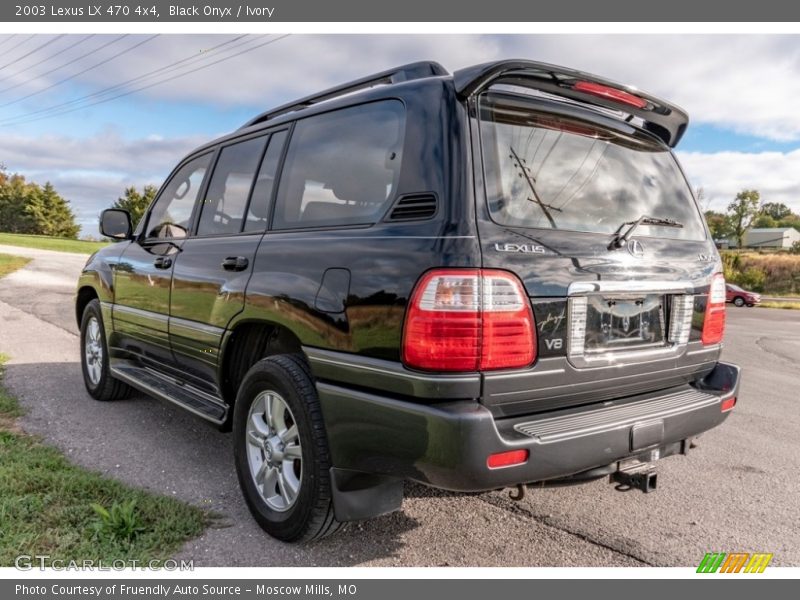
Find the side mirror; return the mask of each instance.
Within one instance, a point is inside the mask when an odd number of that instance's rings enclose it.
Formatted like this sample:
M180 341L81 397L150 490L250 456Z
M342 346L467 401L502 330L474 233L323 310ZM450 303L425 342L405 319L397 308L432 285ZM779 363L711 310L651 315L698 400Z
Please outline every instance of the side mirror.
M127 240L132 238L132 226L130 214L126 210L118 209L107 209L102 212L100 222L100 231L103 236L119 240Z

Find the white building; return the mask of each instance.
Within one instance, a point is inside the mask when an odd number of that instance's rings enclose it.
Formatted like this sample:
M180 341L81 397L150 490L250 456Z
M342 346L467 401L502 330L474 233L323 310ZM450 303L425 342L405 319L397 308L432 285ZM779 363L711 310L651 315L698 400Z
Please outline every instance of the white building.
M748 230L745 234L743 241L745 247L756 248L775 248L790 249L795 242L800 242L800 232L792 227L785 227L783 228L753 228Z

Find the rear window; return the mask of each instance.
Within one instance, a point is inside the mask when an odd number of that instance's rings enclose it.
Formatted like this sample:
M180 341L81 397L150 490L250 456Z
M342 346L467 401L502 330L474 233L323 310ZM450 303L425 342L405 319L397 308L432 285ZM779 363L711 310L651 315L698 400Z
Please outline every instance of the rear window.
M291 136L279 187L274 216L273 229L280 229L371 224L380 219L395 194L401 168L405 121L403 104L395 99L342 109L298 121Z
M533 105L523 97L515 94L490 92L482 95L480 101L480 129L487 194L492 219L502 225L533 228L546 228L612 234L624 222L636 220L643 215L673 219L684 225L682 229L640 225L634 235L697 240L705 240L705 233L699 213L686 180L669 150L645 134L626 135L588 122L535 111Z

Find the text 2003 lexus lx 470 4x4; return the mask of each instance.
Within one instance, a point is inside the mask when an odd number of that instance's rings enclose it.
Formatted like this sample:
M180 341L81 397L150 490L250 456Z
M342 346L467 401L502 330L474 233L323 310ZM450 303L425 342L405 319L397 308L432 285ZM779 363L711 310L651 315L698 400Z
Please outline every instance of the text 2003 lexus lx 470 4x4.
M719 361L725 318L725 287L720 261L685 177L671 152L688 125L683 110L652 96L588 74L546 64L514 60L481 65L449 73L436 63L417 63L367 77L264 113L233 133L192 151L174 170L134 232L126 212L111 209L102 215L101 232L120 241L90 257L79 281L76 314L81 327L82 367L88 392L100 401L118 398L134 388L167 400L233 432L239 481L254 517L269 534L286 541L310 540L331 533L343 522L371 517L400 508L404 479L455 491L480 491L539 482L581 482L608 475L618 486L654 489L656 459L687 452L693 438L722 422L736 403L739 368Z

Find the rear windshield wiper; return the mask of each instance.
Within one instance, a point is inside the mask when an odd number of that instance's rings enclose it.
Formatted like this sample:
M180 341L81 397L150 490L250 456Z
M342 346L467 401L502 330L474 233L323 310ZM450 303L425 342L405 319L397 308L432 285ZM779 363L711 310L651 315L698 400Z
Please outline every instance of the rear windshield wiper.
M620 248L626 245L629 239L635 230L640 225L644 225L679 228L683 228L683 224L671 218L659 218L646 215L643 215L635 221L623 222L618 229L614 232L614 236L608 247L609 250ZM626 226L630 226L623 234L622 231Z
M530 170L526 165L512 146L510 148L511 153L510 158L516 161L515 165L520 171L520 176L524 177L534 197L527 199L538 204L553 229L558 228L550 211L556 211L561 212L561 209L553 206L542 201L536 189L534 176L530 174Z

